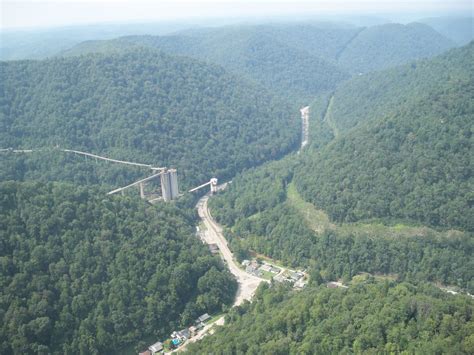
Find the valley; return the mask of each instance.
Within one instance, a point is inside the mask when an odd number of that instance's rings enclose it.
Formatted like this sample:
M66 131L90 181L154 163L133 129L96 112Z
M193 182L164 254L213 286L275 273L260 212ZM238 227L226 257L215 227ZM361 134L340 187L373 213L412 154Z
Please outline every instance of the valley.
M422 18L414 22L362 21L255 21L180 28L177 32L128 32L115 36L97 36L76 44L73 38L29 53L49 53L45 59L0 61L0 354L75 354L184 352L194 354L473 353L474 231L472 148L474 45L465 20ZM18 42L18 52L9 47L8 57L24 51Z

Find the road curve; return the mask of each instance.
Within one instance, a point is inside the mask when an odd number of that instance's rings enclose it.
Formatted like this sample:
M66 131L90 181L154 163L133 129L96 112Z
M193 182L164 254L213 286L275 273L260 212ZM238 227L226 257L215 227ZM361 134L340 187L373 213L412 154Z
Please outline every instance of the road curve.
M198 213L207 230L206 231L205 241L209 244L214 243L219 247L220 252L230 271L236 278L238 283L238 289L233 306L240 305L245 300L250 300L253 296L257 288L261 282L268 282L268 281L247 273L241 269L234 259L232 254L223 235L221 226L215 222L210 213L208 207L208 202L209 196L207 195L202 197L197 204Z
M205 234L202 239L208 244L217 244L221 254L231 273L235 276L238 283L238 290L234 301L233 306L238 306L245 300L250 300L253 296L257 288L261 282L269 282L269 281L249 274L242 270L233 258L233 255L228 246L225 238L222 232L222 228L213 218L209 211L207 203L210 195L206 195L198 201L196 206L198 211L199 216L206 228ZM203 338L214 325L223 325L226 317L222 316L216 321L207 325L195 336L189 339L180 347L170 352L171 353L186 351L187 345Z

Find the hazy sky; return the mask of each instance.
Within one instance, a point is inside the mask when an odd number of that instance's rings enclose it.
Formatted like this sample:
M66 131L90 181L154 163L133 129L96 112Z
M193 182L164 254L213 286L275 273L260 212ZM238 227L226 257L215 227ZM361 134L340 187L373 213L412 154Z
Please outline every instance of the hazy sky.
M473 11L472 0L299 0L292 1L286 0L207 0L203 1L177 0L65 0L46 1L40 0L0 0L1 20L0 28L38 27L107 22L118 22L152 20L174 20L223 17L254 17L288 15L323 15L369 13L373 14L400 13L419 13L428 15L448 13L460 11Z

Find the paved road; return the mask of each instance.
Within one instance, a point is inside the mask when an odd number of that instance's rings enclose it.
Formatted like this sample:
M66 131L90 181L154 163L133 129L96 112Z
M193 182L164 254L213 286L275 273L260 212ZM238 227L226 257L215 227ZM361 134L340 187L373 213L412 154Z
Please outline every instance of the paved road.
M308 143L309 131L309 106L307 106L300 109L302 122L302 136L301 149L305 147Z
M257 288L261 282L268 282L268 281L247 273L239 267L232 254L223 235L221 226L216 223L209 212L207 203L210 196L206 195L200 199L197 205L198 213L204 224L207 230L205 232L205 240L208 244L215 243L219 248L220 252L230 271L236 278L238 283L238 291L234 302L234 306L240 305L245 300L250 300L253 296Z
M234 306L240 305L245 300L250 300L253 296L257 288L261 282L269 282L269 281L249 274L242 270L234 259L225 239L222 232L222 228L213 218L210 213L207 205L209 197L208 194L199 200L197 204L198 213L207 230L203 231L204 235L204 241L208 244L217 244L224 260L231 273L236 277L238 284L238 290L233 305ZM188 344L195 342L203 338L214 325L224 325L224 315L216 321L207 325L195 336L189 339L181 346L171 352L180 352L185 350Z

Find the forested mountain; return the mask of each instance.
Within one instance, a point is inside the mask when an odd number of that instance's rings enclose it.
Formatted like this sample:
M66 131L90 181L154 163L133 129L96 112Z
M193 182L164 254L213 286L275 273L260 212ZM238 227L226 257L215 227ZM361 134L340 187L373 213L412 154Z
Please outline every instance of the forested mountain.
M304 101L321 92L334 90L337 84L349 76L330 61L340 49L353 35L354 30L326 30L309 27L313 31L306 31L300 27L258 26L237 26L215 29L197 30L171 36L131 36L112 41L86 42L62 54L68 56L91 52L101 52L126 48L137 44L160 49L168 53L188 56L219 65L236 74L245 76L284 96L290 95L297 100Z
M320 270L329 279L340 277L350 278L359 272L395 274L402 279L430 280L474 290L472 267L472 233L474 216L471 202L473 186L471 153L472 147L471 125L474 109L471 98L473 94L472 65L469 61L472 46L455 50L442 58L434 59L431 68L428 62L421 63L421 74L409 85L403 86L414 96L399 100L398 109L389 100L384 114L376 115L348 132L341 130L337 138L321 135L324 139L323 145L317 142L297 155L246 172L233 179L233 183L226 192L209 201L213 216L230 228L227 235L231 246L238 256L244 259L250 250L272 257L294 266L302 266ZM447 68L443 82L437 71L443 66ZM424 81L430 79L428 67L435 78L429 88ZM391 70L384 73L394 82L398 79ZM383 94L375 106L382 113ZM317 112L311 111L312 123L316 124L318 120ZM451 227L469 232L461 233L446 230ZM383 84L374 82L374 86L382 90ZM343 123L345 116L337 116ZM439 231L423 227L432 226ZM403 74L400 78L403 84L405 78ZM406 68L397 72L405 73Z
M329 61L318 56L312 54L303 47L299 47L290 41L286 42L279 40L277 34L258 27L249 29L223 30L183 38L177 41L173 40L173 45L182 42L180 48L169 48L170 38L163 39L169 44L161 45L161 38L155 37L158 41L153 44L160 49L194 57L218 64L234 73L244 75L262 84L266 87L284 96L290 95L296 99L307 99L321 92L333 90L339 82L348 78L348 74ZM137 38L138 43L144 43L143 39ZM147 40L147 44L153 43L152 38Z
M414 60L433 56L439 54L448 49L455 46L455 43L449 40L426 25L415 23L406 25L396 24L386 24L367 28L360 32L346 47L339 55L338 62L340 65L353 73L364 73L391 67L409 62Z
M259 290L254 301L232 310L227 318L229 324L217 330L216 333L189 347L189 353L236 354L300 354L365 353L369 354L384 353L444 353L471 354L474 350L472 331L474 324L472 317L474 305L469 297L454 297L426 285L414 286L408 283L394 284L387 282L375 283L367 282L351 285L348 289L310 288L297 293L292 293L281 287L264 288Z
M229 26L222 28L214 29L216 28L185 30L177 33L178 36L196 38L209 43L215 43L214 46L219 46L220 39L240 37L247 35L254 36L260 34L267 37L271 37L273 40L291 47L306 51L314 56L331 60L335 58L362 28L354 27L347 25L342 25L335 23L316 23L309 22L300 24L298 23L290 24L280 23L252 26Z
M471 17L442 17L428 18L419 20L420 23L423 23L428 25L444 36L452 40L458 44L463 45L467 44L474 39L474 19L471 15Z
M48 60L0 62L0 353L72 353L97 354L138 350L193 322L200 313L227 311L238 287L218 257L213 257L195 234L196 215L189 207L196 202L189 194L170 204L151 205L131 196L106 196L112 186L123 186L150 173L149 169L109 164L63 152L61 148L73 148L114 158L177 168L182 192L214 177L233 181L208 201L212 215L224 228L224 234L237 260L266 257L290 267L306 269L310 284L299 292L278 283L261 286L253 300L227 312L226 326L188 348L190 353L308 354L313 353L473 353L473 300L461 295L454 297L433 287L451 285L474 294L474 226L472 156L474 104L474 42L427 60L456 44L425 24L360 27L291 23L194 29L165 36L130 36L104 41L87 41ZM310 105L310 145L294 153L300 141L299 105ZM327 289L323 283L336 280L349 284L349 289ZM36 150L22 153L8 148Z
M348 78L347 72L356 73L372 71L403 64L416 59L433 56L454 46L455 44L424 24L412 24L406 25L392 24L363 28L344 27L303 24L275 24L254 26L231 26L227 27L189 30L169 36L131 36L109 41L92 41L83 43L63 53L68 56L86 53L118 50L137 45L149 46L170 53L193 57L212 63L218 64L235 73L253 79L279 94L286 96L290 95L296 100L303 102L310 100L317 94L334 90L338 83Z
M386 114L360 125L340 137L317 153L307 155L304 164L296 175L297 186L304 198L328 212L333 220L350 222L373 218L391 218L417 221L426 225L474 231L474 210L471 202L474 183L472 173L472 120L474 109L472 98L474 94L474 66L471 60L474 48L472 44L464 48L453 51L447 58L456 57L463 66L462 72L453 64L442 76L447 80L434 80L429 90L426 81L418 87L417 77L411 84L416 87L404 86L413 96L407 100L401 108L392 113L394 100L387 105ZM447 67L446 62L442 60L430 67L434 77L441 77L436 73L443 64ZM401 91L402 85L395 83L396 91ZM421 72L429 73L424 63ZM401 71L401 83L407 69ZM371 93L364 93L368 98ZM378 84L379 89L384 85Z
M437 88L441 89L451 86L456 87L471 79L474 71L474 65L472 59L474 55L474 44L472 43L464 47L453 49L437 57L427 60L421 60L411 64L389 69L383 71L355 77L339 86L336 90L324 118L332 124L334 129L341 133L346 132L359 123L365 121L382 117L395 112L401 107L412 104L424 97Z
M187 325L204 312L220 310L222 305L232 302L237 285L218 258L212 257L204 246L195 237L191 219L185 212L168 205L149 206L140 200L120 196L104 198L103 191L92 187L75 187L67 184L6 182L0 184L0 348L1 354L16 353L79 353L88 354L112 352L146 339L163 337L176 326Z
M282 160L266 164L239 174L225 192L211 199L209 205L213 216L221 223L227 226L226 237L237 258L246 259L251 251L271 257L293 267L308 268L315 275L320 275L327 281L342 278L349 280L360 272L368 272L376 274L391 274L402 280L429 281L455 285L474 292L474 261L472 257L474 250L474 241L472 234L455 232L439 232L425 227L400 225L388 226L375 222L363 224L345 223L333 224L324 211L316 210L314 206L302 199L295 187L295 168L304 163L294 156L290 156Z
M0 66L2 80L0 106L0 141L4 147L24 148L57 146L76 149L163 166L176 167L187 184L205 181L212 176L229 177L239 170L282 155L294 146L299 136L298 111L281 99L277 99L260 87L238 79L216 66L201 63L192 59L173 57L151 49L142 49L116 53L33 61L3 62Z

